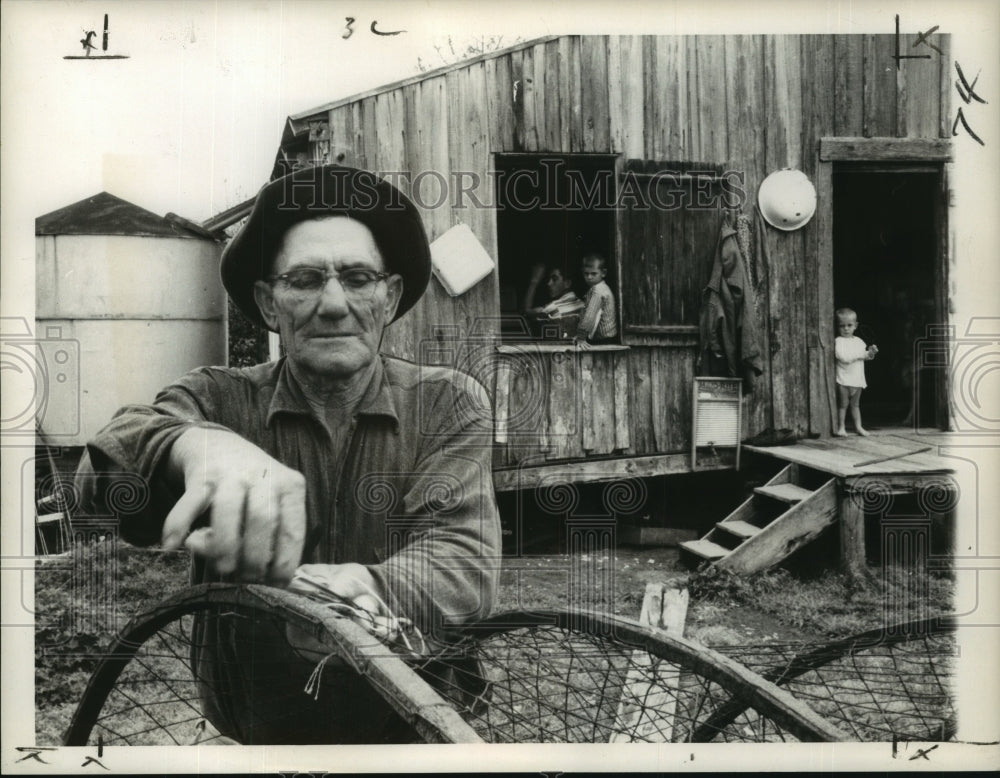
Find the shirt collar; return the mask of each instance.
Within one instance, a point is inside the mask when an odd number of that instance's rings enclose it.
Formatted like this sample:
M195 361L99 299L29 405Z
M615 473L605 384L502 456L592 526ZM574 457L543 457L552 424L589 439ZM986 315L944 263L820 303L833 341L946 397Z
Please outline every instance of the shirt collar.
M274 393L269 406L266 424L270 428L273 416L283 412L310 416L322 423L326 423L318 418L306 399L287 362L287 357L282 357L279 361ZM381 354L376 362L371 380L355 412L355 416L383 416L391 419L398 431L399 421L389 382L384 367Z

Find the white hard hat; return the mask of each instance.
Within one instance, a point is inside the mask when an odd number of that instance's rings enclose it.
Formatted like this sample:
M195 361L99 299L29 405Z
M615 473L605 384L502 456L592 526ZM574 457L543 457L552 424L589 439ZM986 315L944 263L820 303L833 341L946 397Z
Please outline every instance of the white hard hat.
M812 218L817 204L815 187L800 170L783 169L767 176L761 184L758 191L757 203L763 217L773 227L786 231L795 230L803 226Z

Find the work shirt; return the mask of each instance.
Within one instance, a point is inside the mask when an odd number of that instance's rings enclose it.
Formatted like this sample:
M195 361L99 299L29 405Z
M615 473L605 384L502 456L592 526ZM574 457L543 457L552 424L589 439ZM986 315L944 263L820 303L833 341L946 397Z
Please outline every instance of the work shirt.
M617 318L614 295L606 282L601 281L588 289L584 299L585 308L578 327L578 337L586 339L609 339L617 336Z
M484 388L466 375L446 368L421 366L383 356L350 424L344 457L333 462L333 439L323 419L310 406L284 360L247 369L201 368L163 390L150 406L125 406L89 445L77 475L85 505L114 503L115 473L139 474L150 491L119 510L121 537L135 544L148 545L158 542L166 515L179 496L163 476L171 444L192 425L232 430L306 478L307 529L302 563L363 563L380 585L393 615L409 617L426 636L448 641L453 626L489 614L497 583L501 552L499 522L491 475L492 412ZM253 621L201 613L193 622L191 659L205 715L219 732L244 744L408 742L416 734L358 673L327 657L315 695L302 693L318 664L271 620ZM200 560L192 566L193 583L220 579Z
M121 537L139 546L159 542L164 519L179 495L163 478L171 443L192 425L232 430L285 465L302 473L306 481L307 532L302 563L364 563L389 597L389 604L395 614L408 616L424 631L485 616L490 610L497 582L501 549L499 523L491 476L492 415L486 390L471 378L448 368L422 366L383 356L354 416L342 461L332 461L332 439L324 421L310 406L284 360L244 369L210 367L195 370L161 392L151 406L125 406L89 444L77 478L85 500L101 497L118 472L138 474L149 487L149 499L141 509L119 515ZM207 569L198 569L195 582L215 579Z

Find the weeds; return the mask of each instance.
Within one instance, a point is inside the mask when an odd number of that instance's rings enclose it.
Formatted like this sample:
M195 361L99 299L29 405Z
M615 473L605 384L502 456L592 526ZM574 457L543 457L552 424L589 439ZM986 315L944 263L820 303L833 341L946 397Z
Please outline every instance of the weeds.
M888 566L868 576L855 579L837 571L828 571L813 579L805 580L796 579L787 570L779 568L752 574L737 574L713 565L690 576L689 589L693 599L706 603L750 606L794 627L833 636L845 635L889 624L925 618L950 612L953 607L954 583L949 575L938 575L897 566Z

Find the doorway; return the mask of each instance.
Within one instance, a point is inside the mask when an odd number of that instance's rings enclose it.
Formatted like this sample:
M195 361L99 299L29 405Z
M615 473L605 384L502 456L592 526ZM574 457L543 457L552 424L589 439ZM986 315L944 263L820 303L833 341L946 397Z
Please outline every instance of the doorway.
M947 422L940 415L939 388L934 374L921 368L916 356L917 343L928 335L933 325L944 323L944 258L940 247L945 205L941 200L943 170L937 165L901 165L836 163L833 173L833 272L835 308L848 307L857 312L859 325L855 334L867 343L878 345L878 357L864 365L868 387L862 397L862 415L867 428L942 426Z

